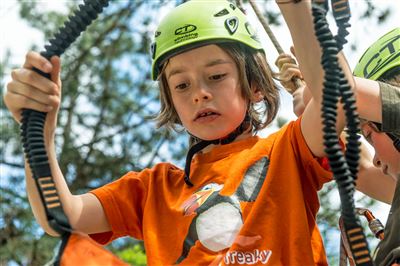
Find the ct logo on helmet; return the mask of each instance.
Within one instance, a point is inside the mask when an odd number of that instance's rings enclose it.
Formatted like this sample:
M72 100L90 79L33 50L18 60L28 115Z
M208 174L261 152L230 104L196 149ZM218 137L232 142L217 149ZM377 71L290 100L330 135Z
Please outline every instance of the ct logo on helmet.
M181 35L189 33L194 31L198 28L194 25L188 24L186 25L176 29L175 31L175 35Z
M174 34L178 37L174 39L175 44L177 44L184 41L188 41L189 40L198 38L198 32L193 32L197 30L197 26L196 26L192 24L187 24L185 25L180 27L176 29L175 30Z
M396 53L395 42L400 41L400 35L397 35L386 41L378 52L373 55L367 62L363 70L363 74L365 78L369 78L374 75L383 68L387 67L392 64L396 61L400 60L400 53Z

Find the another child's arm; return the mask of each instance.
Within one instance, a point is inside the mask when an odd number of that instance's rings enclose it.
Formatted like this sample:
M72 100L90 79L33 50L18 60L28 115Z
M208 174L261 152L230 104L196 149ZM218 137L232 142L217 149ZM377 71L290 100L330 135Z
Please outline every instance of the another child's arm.
M89 193L82 195L72 195L69 189L58 164L55 149L54 139L57 122L57 117L61 99L61 89L60 72L61 66L59 57L52 57L50 62L39 54L34 52L30 52L26 55L26 59L23 67L12 71L12 80L7 85L7 90L4 96L4 100L5 104L17 122L21 121L21 113L22 109L31 109L47 113L44 131L45 144L50 166L55 183L65 212L73 229L86 233L92 233L109 231L110 228L101 204L95 196ZM49 225L47 221L44 208L27 162L26 161L25 167L27 190L29 200L35 217L38 222L47 233L51 235L58 235ZM31 69L34 67L52 76L50 80L38 74Z
M392 177L384 174L380 169L375 167L372 162L372 157L364 142L361 142L361 148L358 178L356 182L356 189L375 199L386 203L391 204L394 194L396 182ZM307 86L304 82L302 87L296 88L291 80L295 76L301 78L302 76L294 58L291 55L284 54L279 55L275 63L280 69L279 77L280 77L282 86L293 96L293 108L296 115L301 116L311 97ZM343 132L341 136L342 140L345 141L345 133ZM294 55L294 51L292 47L292 52Z

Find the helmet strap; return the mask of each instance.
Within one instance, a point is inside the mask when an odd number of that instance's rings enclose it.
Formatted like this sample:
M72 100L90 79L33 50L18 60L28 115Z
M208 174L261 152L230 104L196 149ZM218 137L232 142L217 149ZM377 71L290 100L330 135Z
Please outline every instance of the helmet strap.
M185 168L185 173L184 180L187 185L191 187L194 185L190 180L190 168L192 159L194 155L206 147L212 144L219 144L223 145L231 143L240 135L247 130L248 130L251 125L251 117L247 112L245 117L241 124L232 132L225 137L220 139L210 140L203 140L196 137L189 133L196 141L196 143L190 147L186 157Z

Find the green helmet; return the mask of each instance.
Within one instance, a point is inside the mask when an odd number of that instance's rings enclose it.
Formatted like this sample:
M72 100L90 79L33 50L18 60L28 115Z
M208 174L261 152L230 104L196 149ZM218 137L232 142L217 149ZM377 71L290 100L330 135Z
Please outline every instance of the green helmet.
M153 80L157 79L161 66L166 60L175 55L196 47L208 44L234 41L242 43L252 48L259 50L263 49L254 29L252 28L245 15L237 6L227 1L211 1L191 0L178 6L173 10L161 21L155 34L155 40L151 47L153 61L152 68L152 76Z
M380 38L367 49L360 59L356 66L354 70L354 75L360 77L376 80L380 78L384 74L388 71L395 68L400 66L400 28L397 27L384 35Z

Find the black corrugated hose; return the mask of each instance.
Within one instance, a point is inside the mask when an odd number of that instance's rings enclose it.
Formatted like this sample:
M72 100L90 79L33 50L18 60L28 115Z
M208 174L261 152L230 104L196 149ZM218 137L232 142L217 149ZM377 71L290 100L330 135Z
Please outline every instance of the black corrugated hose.
M21 133L24 151L26 156L34 178L42 201L45 208L47 218L50 226L61 235L68 233L71 228L68 220L63 210L51 172L45 147L43 131L46 117L46 113L27 109L22 110ZM45 46L45 51L41 52L41 55L48 59L55 55L60 56L76 39L97 16L108 4L109 0L84 0L84 4L79 5L79 9L73 14L55 36L50 40L50 44ZM50 75L37 69L33 69L38 73L50 79Z
M357 265L373 265L365 235L360 222L355 212L354 199L355 184L360 150L359 145L359 122L358 115L356 111L355 99L350 86L339 64L337 56L345 43L348 33L346 28L350 26L348 22L350 15L348 1L344 0L332 0L331 3L336 23L338 27L338 33L335 37L331 32L326 18L326 14L328 10L328 0L313 0L312 11L314 18L314 26L317 38L322 49L322 57L321 61L325 74L322 105L322 110L325 152L326 152L334 177L337 183L341 202L341 212L344 222L344 226L354 260ZM337 104L340 98L343 105L347 123L347 142L345 155L343 153L336 130Z

